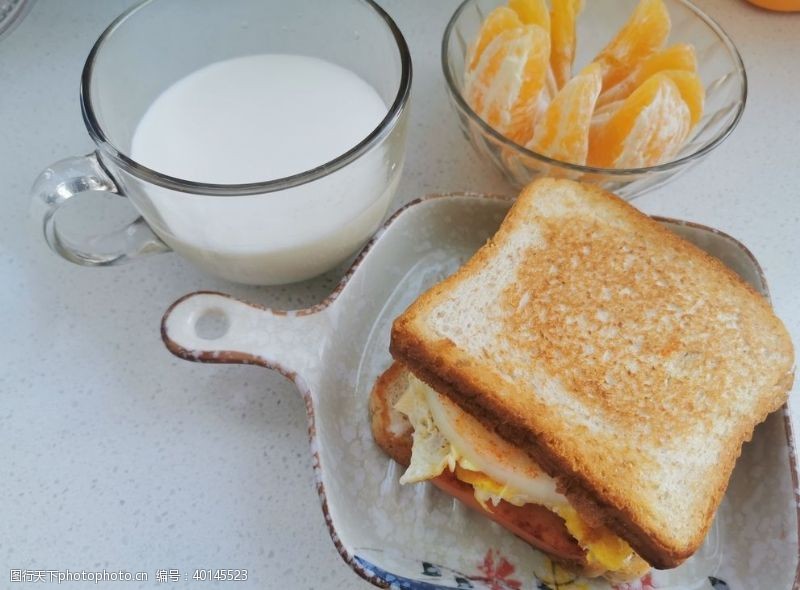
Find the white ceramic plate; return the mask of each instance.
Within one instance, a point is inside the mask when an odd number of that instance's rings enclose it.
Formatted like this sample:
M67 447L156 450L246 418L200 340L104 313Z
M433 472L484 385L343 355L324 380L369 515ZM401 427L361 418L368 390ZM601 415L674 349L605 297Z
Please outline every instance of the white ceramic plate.
M219 293L193 293L177 301L165 314L161 332L169 350L185 359L206 362L259 364L279 371L293 379L306 402L315 479L325 519L333 541L343 558L357 573L378 586L415 589L461 588L486 589L582 590L611 587L605 582L576 580L558 570L545 557L492 522L427 485L399 486L399 468L372 442L366 405L374 380L390 363L388 346L391 321L425 289L454 271L495 232L512 202L503 198L474 195L446 195L425 198L399 210L365 249L334 293L322 303L307 310L279 311L245 303ZM678 569L661 572L617 589L734 590L787 590L797 587L798 529L797 476L786 410L771 415L758 429L739 460L713 528L701 550ZM717 257L767 297L767 285L758 263L742 244L717 230L686 222L658 219L667 227Z

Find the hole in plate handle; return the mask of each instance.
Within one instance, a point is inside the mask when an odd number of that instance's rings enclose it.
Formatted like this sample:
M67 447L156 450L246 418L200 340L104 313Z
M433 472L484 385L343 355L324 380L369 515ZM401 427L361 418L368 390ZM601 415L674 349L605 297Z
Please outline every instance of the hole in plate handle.
M230 326L230 321L224 310L217 308L212 308L204 312L197 320L195 324L195 332L199 338L206 340L216 340L221 338L226 335Z

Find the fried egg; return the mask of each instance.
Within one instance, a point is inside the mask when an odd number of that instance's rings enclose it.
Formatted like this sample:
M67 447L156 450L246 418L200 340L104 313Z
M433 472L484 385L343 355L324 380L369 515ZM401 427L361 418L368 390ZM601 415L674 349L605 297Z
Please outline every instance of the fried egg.
M599 565L612 572L629 566L633 560L641 560L627 543L605 527L590 526L569 503L566 497L557 491L556 482L526 453L491 431L448 398L438 393L413 375L409 375L409 383L405 391L395 404L394 408L407 416L413 428L412 454L410 463L399 483L414 483L437 477L447 468L460 480L473 486L475 498L485 510L491 510L490 503L495 506L502 500L517 506L533 503L545 506L560 516L564 520L567 530L587 552L587 560L590 565Z

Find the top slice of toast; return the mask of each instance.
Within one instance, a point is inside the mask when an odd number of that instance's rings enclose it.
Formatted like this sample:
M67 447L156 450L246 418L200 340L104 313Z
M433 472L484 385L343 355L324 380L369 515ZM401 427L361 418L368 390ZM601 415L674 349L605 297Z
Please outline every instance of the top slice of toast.
M628 541L639 554L656 567L674 567L696 551L706 535L744 441L750 440L754 427L785 402L793 377L793 348L787 332L766 301L724 265L615 196L594 187L564 180L542 179L525 188L495 236L456 273L421 296L393 325L391 350L412 372L527 452L554 478L580 513L602 521Z

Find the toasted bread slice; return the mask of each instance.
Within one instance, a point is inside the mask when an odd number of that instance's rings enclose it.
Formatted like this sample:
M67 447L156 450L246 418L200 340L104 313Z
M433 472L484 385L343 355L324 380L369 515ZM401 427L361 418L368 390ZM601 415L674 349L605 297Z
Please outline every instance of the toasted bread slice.
M380 376L373 387L369 401L369 409L372 435L376 442L390 457L403 466L408 466L410 462L412 449L412 426L405 415L393 408L408 386L408 372L401 364L395 362Z
M594 187L564 180L542 179L525 188L495 236L456 273L421 296L393 325L391 352L417 376L528 453L557 481L571 502L587 519L601 520L655 567L673 568L696 551L708 531L743 443L751 437L754 427L785 402L793 377L793 348L787 332L766 301L724 265L615 196Z

